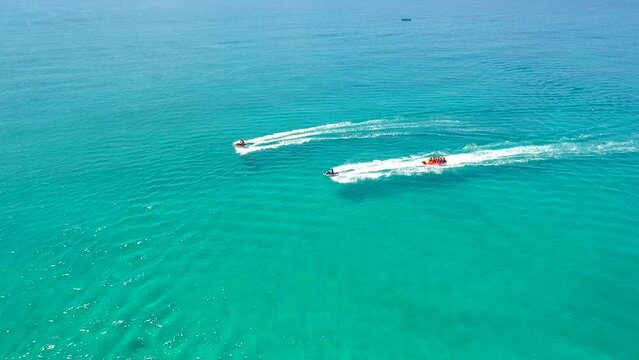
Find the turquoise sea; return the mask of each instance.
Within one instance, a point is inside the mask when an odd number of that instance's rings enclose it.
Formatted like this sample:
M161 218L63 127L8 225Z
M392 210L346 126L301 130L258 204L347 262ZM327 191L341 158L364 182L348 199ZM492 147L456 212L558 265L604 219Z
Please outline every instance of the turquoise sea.
M5 359L586 359L639 359L639 3L635 1L411 1L311 1L60 1L0 2L0 356ZM427 157L444 155L450 162L441 168L420 165ZM341 173L331 179L321 174L332 167ZM248 140L248 147L234 150L233 141Z

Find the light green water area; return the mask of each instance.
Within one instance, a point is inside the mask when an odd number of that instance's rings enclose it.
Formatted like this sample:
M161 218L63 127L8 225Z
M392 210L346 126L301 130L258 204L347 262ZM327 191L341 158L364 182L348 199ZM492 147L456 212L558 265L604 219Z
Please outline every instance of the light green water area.
M639 6L635 1L445 2L290 1L190 2L126 2L32 1L0 4L0 350L1 358L194 359L639 359ZM421 161L431 156L447 156L446 166L424 166ZM239 138L248 141L244 148L232 148ZM332 167L339 176L321 176Z

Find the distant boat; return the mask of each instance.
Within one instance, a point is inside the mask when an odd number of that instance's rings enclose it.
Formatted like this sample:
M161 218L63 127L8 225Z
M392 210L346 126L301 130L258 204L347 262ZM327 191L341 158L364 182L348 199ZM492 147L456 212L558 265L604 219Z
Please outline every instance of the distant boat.
M413 20L410 18L403 18L401 19L403 22L407 22Z

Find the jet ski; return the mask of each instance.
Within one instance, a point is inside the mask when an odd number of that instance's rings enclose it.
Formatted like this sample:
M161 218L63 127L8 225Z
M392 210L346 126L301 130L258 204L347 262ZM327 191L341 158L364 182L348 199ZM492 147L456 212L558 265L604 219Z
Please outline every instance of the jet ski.
M232 144L234 145L232 146L237 147L244 147L246 146L246 142L242 140L239 141Z
M339 172L335 172L335 171L331 169L331 170L328 171L323 174L325 176L329 177L333 177L339 175Z
M446 157L432 157L427 160L422 161L423 164L426 165L445 165L447 162L448 161L444 158Z

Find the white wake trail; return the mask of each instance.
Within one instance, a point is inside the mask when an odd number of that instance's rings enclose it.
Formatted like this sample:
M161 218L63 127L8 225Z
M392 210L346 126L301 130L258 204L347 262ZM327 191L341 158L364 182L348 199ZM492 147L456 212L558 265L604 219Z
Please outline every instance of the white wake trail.
M322 140L318 136L359 130L363 127L368 126L373 126L377 124L383 124L384 120L370 120L358 123L348 122L341 122L306 128L276 133L251 139L245 140L247 146L241 147L236 147L236 152L241 155L244 155L252 152L278 148L283 146L298 145L315 140Z
M446 155L446 165L428 166L421 162L434 154L416 155L408 157L340 165L333 169L340 174L330 179L340 183L353 183L367 179L376 179L396 175L403 175L407 176L426 173L441 173L447 169L469 166L494 166L565 157L570 156L580 156L635 152L639 151L639 147L635 141L619 142L608 142L571 143L566 142L544 145L530 145L488 150L484 149L466 153Z
M410 129L430 127L449 127L457 125L458 121L450 120L443 121L438 120L411 122L400 122L398 119L390 120L379 119L360 122L342 122L276 133L251 139L245 140L246 145L242 147L235 147L236 153L243 155L258 151L273 149L285 146L302 144L313 141L365 138L395 135L408 135Z

